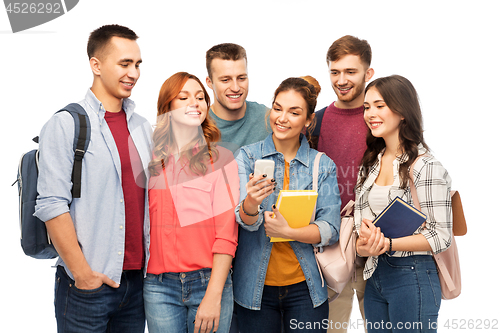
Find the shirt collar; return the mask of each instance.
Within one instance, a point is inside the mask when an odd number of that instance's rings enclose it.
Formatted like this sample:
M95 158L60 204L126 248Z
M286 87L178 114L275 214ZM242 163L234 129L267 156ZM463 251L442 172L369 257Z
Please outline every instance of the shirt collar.
M394 164L401 164L406 162L407 160L408 162L409 157L407 153L405 153L399 156L396 156L396 158L393 163ZM422 155L426 153L427 151L421 143L418 146L418 155ZM385 147L378 155L378 160L380 164L380 162L382 157L385 151Z
M94 112L98 115L99 119L104 118L105 113L106 111L101 102L97 98L90 88L89 88L85 97L85 99L89 105L93 112ZM127 116L128 121L134 112L135 107L135 103L129 98L124 99L122 104L122 108L125 112Z
M298 150L294 159L298 161L308 168L309 164L309 159L310 147L306 137L301 133L299 138L300 142L300 146ZM276 154L280 154L277 152L272 138L273 134L271 132L264 141L262 149L262 156L265 157L270 156Z

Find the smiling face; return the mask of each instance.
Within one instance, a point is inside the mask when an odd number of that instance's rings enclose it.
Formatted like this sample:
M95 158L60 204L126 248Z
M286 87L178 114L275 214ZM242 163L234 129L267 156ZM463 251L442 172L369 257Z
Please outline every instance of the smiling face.
M276 97L269 115L270 124L273 134L273 140L283 143L288 142L294 144L298 144L300 134L304 127L309 125L312 119L307 115L307 104L301 94L294 90L287 90L279 93Z
M188 79L179 93L170 103L170 109L169 113L172 118L172 126L179 128L187 126L188 127L199 127L205 119L207 115L208 109L207 103L203 89L198 82L192 79Z
M335 103L338 108L349 109L356 108L362 106L364 97L363 92L365 88L365 84L370 80L373 75L373 69L370 68L362 62L359 56L355 55L346 55L338 60L329 62L330 80L338 99Z
M370 88L366 93L364 105L365 110L364 113L364 119L374 137L382 137L386 143L386 145L391 142L397 146L399 142L399 129L401 121L405 118L399 114L394 112L389 108L376 88Z
M226 120L233 120L243 118L245 110L245 101L248 94L248 88L249 86L246 59L241 59L234 61L217 58L212 60L211 66L212 70L211 78L207 76L207 85L214 91L215 99L212 108L215 113L220 117Z
M106 103L113 109L114 105L121 104L121 100L130 96L135 85L140 76L139 66L142 62L140 50L136 41L118 37L112 37L99 60L95 57L90 58L91 67L94 73L94 82L92 90L96 96L104 105L107 109ZM110 111L121 111L111 109Z

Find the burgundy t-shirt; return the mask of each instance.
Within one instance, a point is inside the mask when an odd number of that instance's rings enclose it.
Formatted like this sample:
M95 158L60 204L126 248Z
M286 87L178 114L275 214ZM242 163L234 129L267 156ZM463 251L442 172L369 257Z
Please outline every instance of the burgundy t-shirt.
M143 235L145 191L145 178L143 172L138 173L138 170L142 170L142 166L140 158L136 148L131 139L127 124L126 113L122 110L119 112L105 112L105 119L112 134L119 153L121 165L122 179L122 187L124 196L125 212L125 250L123 270L139 270L143 268L144 264L144 254Z
M339 188L342 204L342 208L351 200L355 200L355 188L357 180L358 172L362 157L366 149L366 137L368 128L364 120L364 106L353 109L341 109L337 107L333 103L324 111L318 143L318 151L323 152L334 161L337 167L337 175Z

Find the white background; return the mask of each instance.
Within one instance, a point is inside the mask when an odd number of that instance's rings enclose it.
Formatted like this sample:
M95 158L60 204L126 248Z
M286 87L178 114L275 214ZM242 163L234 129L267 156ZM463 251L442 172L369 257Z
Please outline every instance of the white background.
M424 116L425 138L436 156L452 175L454 188L460 190L469 226L468 236L458 239L461 256L463 290L460 298L442 303L439 321L441 331L459 331L444 327L448 320L475 319L473 327L465 326L464 331L484 331L476 328L482 319L500 320L498 309L498 235L495 228L498 221L496 178L498 165L497 128L499 109L497 100L498 88L499 26L495 1L293 1L253 1L249 2L195 1L81 0L75 8L62 17L24 32L12 34L5 10L0 9L0 102L2 118L0 136L2 172L0 176L0 191L3 222L0 250L2 258L0 332L55 332L53 301L53 261L35 260L23 255L19 242L17 189L9 186L16 178L16 169L21 152L37 147L31 140L55 111L69 103L81 100L93 81L86 54L86 44L89 33L101 25L115 23L130 26L140 37L138 41L142 52L141 78L132 95L138 106L137 111L155 123L157 93L164 80L177 71L188 71L205 80L205 52L213 45L224 42L234 42L246 47L249 62L250 90L248 99L269 105L275 89L283 79L292 76L311 75L317 78L323 89L319 97L318 108L329 105L336 97L330 85L325 57L329 45L339 37L349 34L368 40L372 48L375 77L398 74L408 77L419 93Z

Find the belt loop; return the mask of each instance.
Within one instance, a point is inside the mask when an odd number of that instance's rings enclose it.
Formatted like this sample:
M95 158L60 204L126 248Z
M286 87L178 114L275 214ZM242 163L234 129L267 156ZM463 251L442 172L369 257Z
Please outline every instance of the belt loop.
M163 280L163 273L162 273L158 275L158 279L161 284Z
M206 285L206 282L205 273L203 269L201 270L200 271L200 277L201 285L204 286Z

